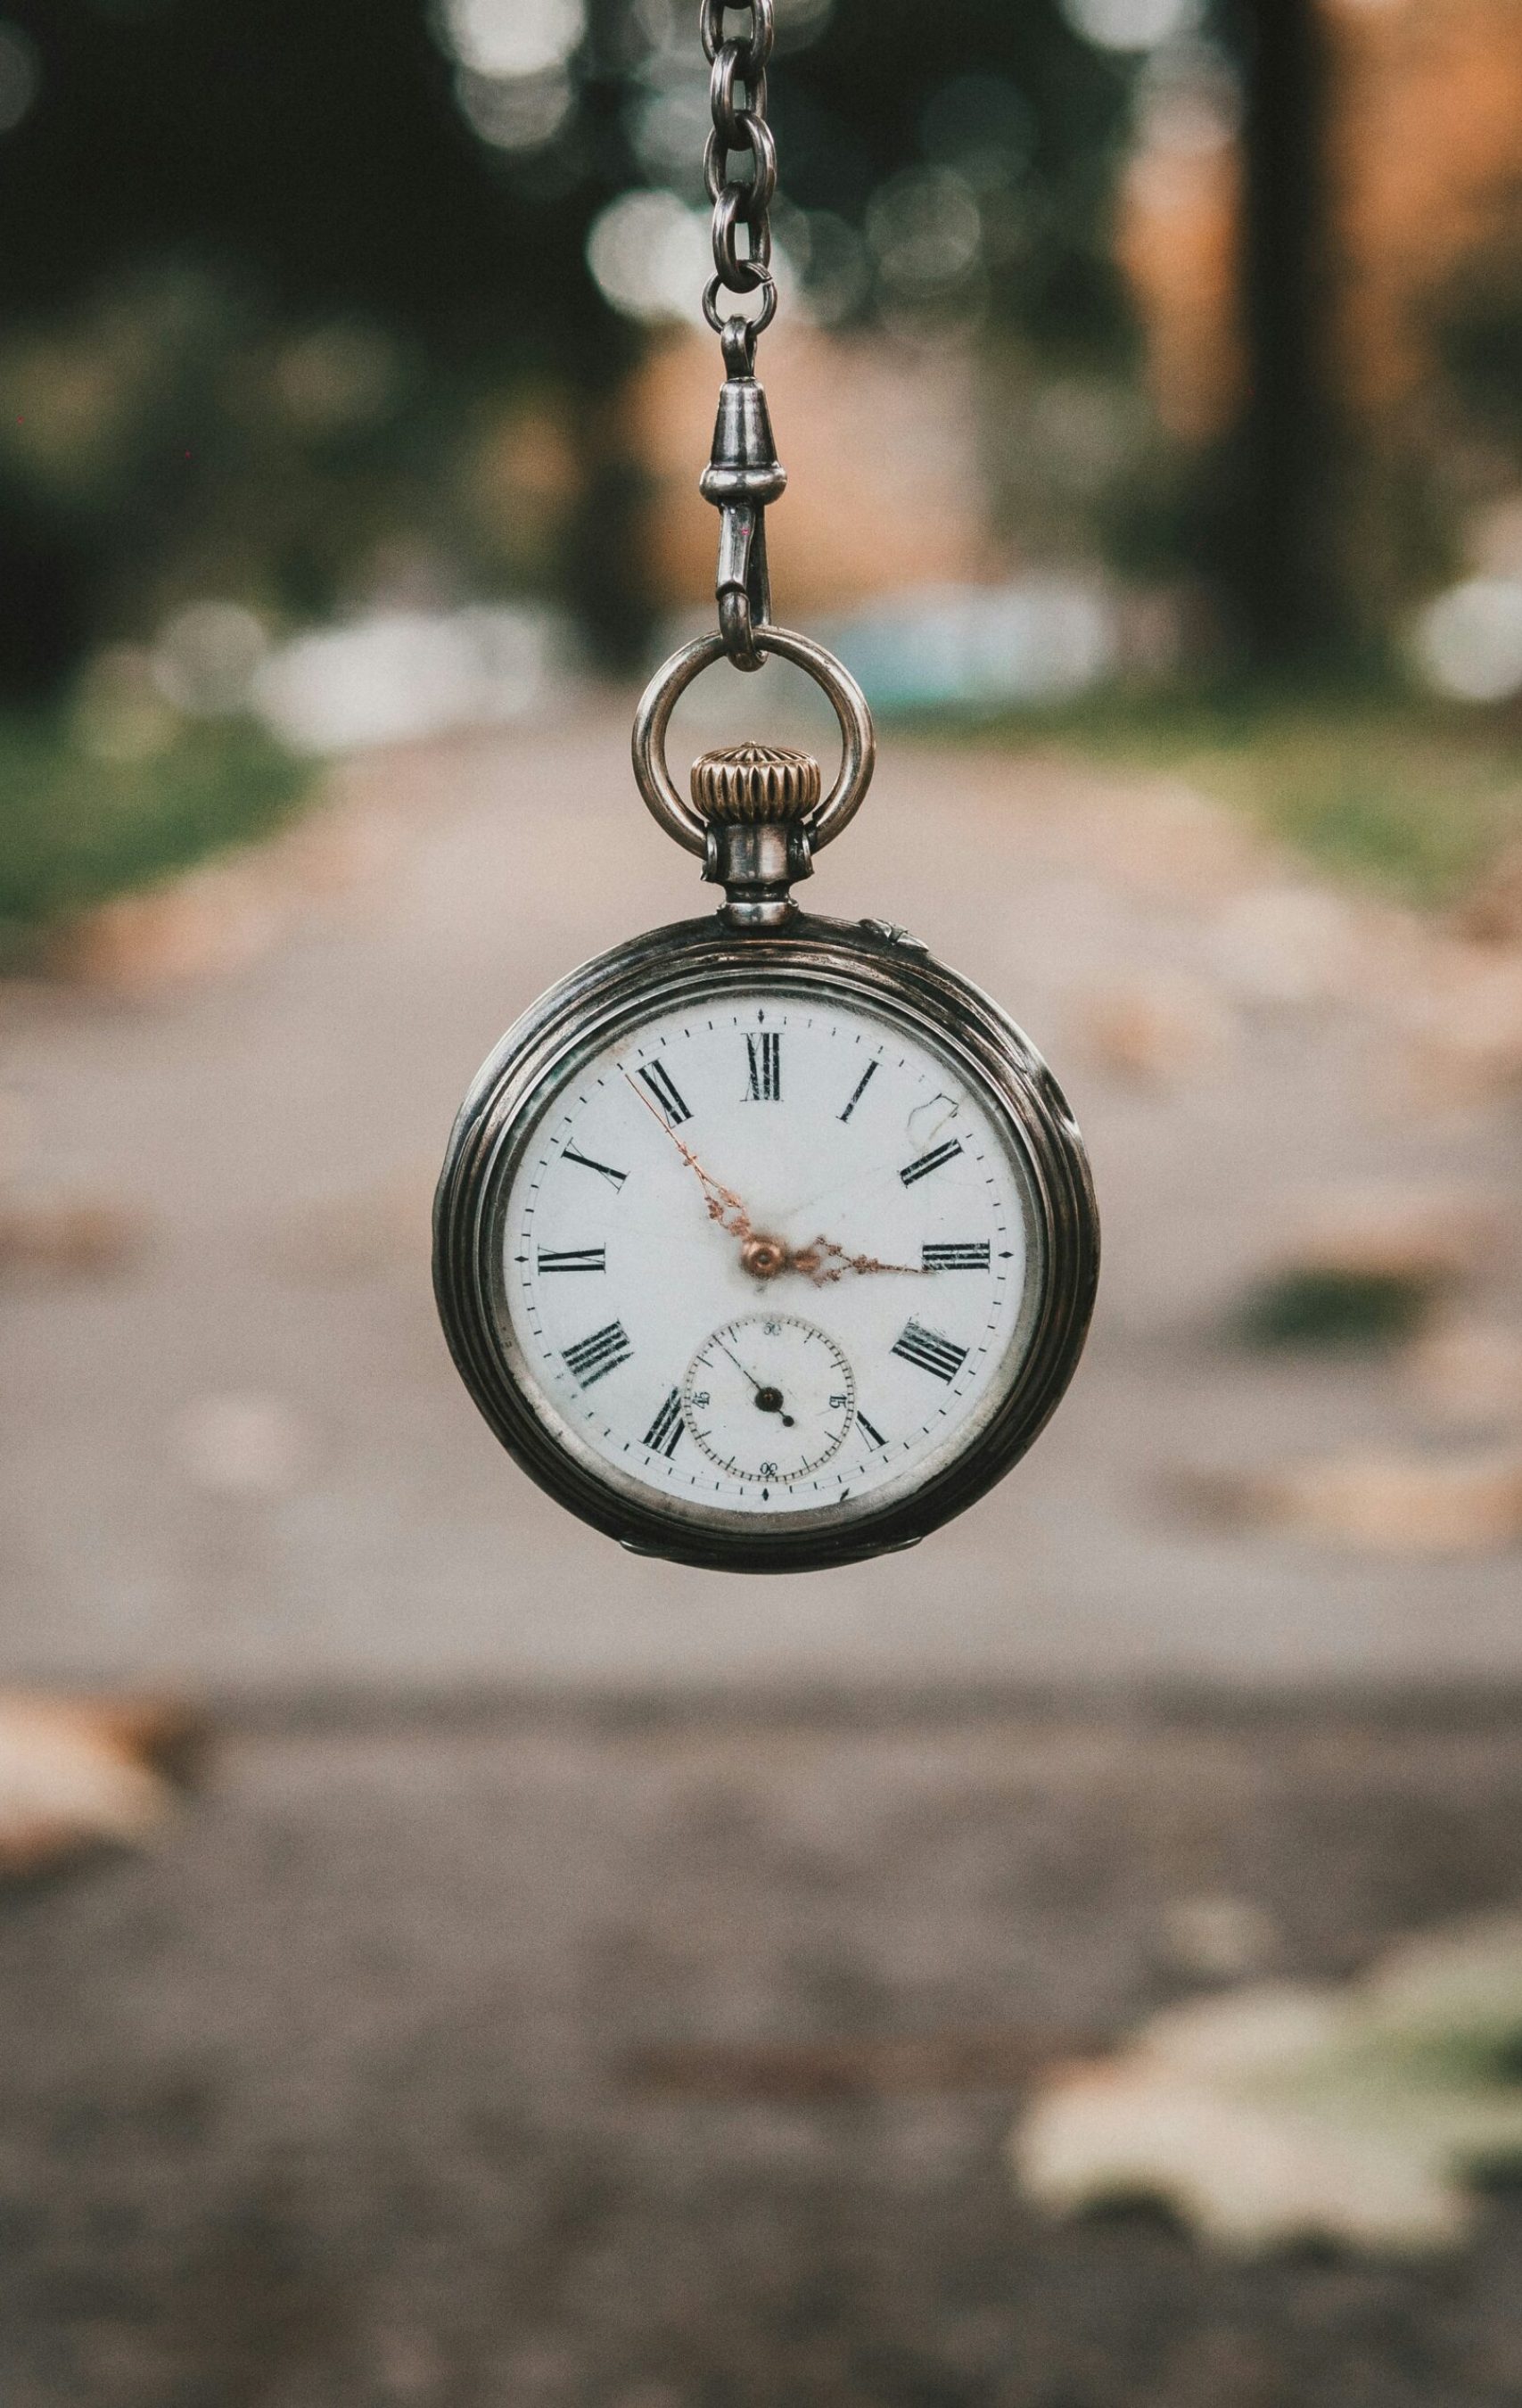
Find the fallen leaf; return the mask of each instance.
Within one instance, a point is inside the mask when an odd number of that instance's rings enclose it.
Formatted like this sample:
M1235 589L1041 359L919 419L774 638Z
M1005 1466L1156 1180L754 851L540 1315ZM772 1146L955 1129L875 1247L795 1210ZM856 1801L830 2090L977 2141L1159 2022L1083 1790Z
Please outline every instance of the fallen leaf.
M182 1705L162 1700L88 1701L0 1692L0 1879L36 1878L101 1847L141 1844L171 1811L176 1788L193 1776L204 1751L207 1733L201 1719Z
M1509 1242L1513 1218L1506 1201L1484 1190L1456 1186L1435 1187L1376 1183L1322 1194L1306 1203L1273 1268L1276 1272L1332 1272L1346 1277L1380 1277L1434 1286L1459 1282L1490 1265Z
M126 995L141 995L240 970L266 952L280 931L284 915L276 885L253 854L206 866L164 883L113 898L80 916L58 934L48 949L48 966L56 974L81 984Z
M1127 1078L1159 1083L1174 1083L1215 1068L1230 1052L1236 1035L1236 1021L1229 1003L1214 986L1185 972L1157 972L1134 978L1088 997L1082 1009L1083 1038L1090 1055L1103 1068Z
M90 1197L44 1195L0 1197L0 1271L19 1271L44 1277L106 1277L128 1268L143 1254L149 1240L146 1217L129 1208Z
M1506 846L1453 911L1452 924L1458 934L1473 942L1496 944L1522 944L1522 842Z
M1218 1471L1201 1474L1183 1484L1186 1498L1210 1518L1286 1530L1336 1546L1406 1556L1493 1554L1522 1541L1522 1451L1513 1449L1444 1455L1392 1449L1351 1451L1253 1472Z
M1411 2254L1450 2248L1464 2241L1474 2222L1473 2179L1522 2160L1522 2090L1514 2072L1522 2040L1522 1918L1501 1917L1401 1947L1364 1980L1339 1990L1286 1985L1250 1988L1170 2009L1149 2020L1125 2052L1102 2064L1071 2066L1051 2075L1012 2135L1011 2159L1022 2190L1049 2213L1070 2214L1125 2199L1151 2199L1174 2211L1206 2241L1245 2256L1316 2239Z
M1080 2042L1076 2034L1040 2029L941 2032L891 2038L854 2035L839 2039L794 2042L651 2042L629 2052L621 2063L622 2079L632 2087L645 2091L718 2099L808 2100L1022 2089L1037 2069Z

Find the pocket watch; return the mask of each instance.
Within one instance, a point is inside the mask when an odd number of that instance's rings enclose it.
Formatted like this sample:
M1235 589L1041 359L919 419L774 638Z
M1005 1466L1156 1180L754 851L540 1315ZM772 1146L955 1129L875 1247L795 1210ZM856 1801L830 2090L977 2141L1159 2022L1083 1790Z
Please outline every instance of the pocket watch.
M869 708L854 678L818 643L770 622L763 512L784 484L754 364L756 338L775 308L763 218L772 149L761 115L771 7L755 0L749 40L722 39L722 10L703 7L720 157L750 149L754 178L733 186L715 172L717 271L704 308L723 340L727 372L704 493L721 509L718 632L683 646L652 681L634 720L634 779L654 817L725 894L716 913L647 933L576 969L529 1009L482 1067L453 1127L434 1205L434 1291L452 1355L483 1416L523 1469L573 1513L637 1552L710 1569L784 1572L851 1563L917 1542L988 1492L1030 1447L1069 1384L1089 1325L1100 1252L1092 1182L1078 1129L1049 1068L1001 1008L897 925L804 915L790 892L861 807L875 758ZM792 748L753 742L704 754L683 796L665 758L670 714L690 681L722 657L751 669L776 653L816 679L840 723L842 760L828 795L817 762ZM762 294L759 316L719 315L723 289Z

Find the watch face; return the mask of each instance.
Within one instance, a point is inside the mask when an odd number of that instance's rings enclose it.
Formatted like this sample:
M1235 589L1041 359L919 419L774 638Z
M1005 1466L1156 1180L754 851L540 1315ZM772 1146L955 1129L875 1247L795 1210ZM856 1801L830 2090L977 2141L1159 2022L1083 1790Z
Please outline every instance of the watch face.
M535 1479L588 1521L646 1551L727 1569L806 1569L909 1543L984 1493L1031 1443L1065 1386L1083 1344L1097 1269L1097 1228L1081 1142L1045 1067L986 997L889 933L811 920L790 933L734 938L709 922L657 932L588 966L541 1000L487 1064L457 1123L436 1204L435 1285L454 1358L493 1428Z
M591 1054L542 1111L517 1156L498 1222L500 1340L539 1418L611 1480L691 1512L765 1518L841 1514L928 1474L987 1420L1017 1374L1043 1268L1025 1152L1004 1114L931 1042L847 1000L789 995L768 982L661 1013Z

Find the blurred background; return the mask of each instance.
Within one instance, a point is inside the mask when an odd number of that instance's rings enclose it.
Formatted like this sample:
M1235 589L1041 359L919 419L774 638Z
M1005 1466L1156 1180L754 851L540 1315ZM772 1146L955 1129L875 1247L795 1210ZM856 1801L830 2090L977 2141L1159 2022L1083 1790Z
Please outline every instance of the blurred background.
M1090 1352L1055 1426L999 1494L917 1554L802 1582L731 1581L627 1559L553 1511L499 1454L451 1373L428 1292L428 1202L458 1096L512 1015L585 954L708 903L638 808L626 738L642 678L711 615L717 520L699 495L722 363L705 326L707 78L691 0L0 0L0 2388L8 2408L1497 2408L1522 2396L1522 7L1493 0L775 0L778 317L759 355L789 490L770 519L777 618L832 644L867 685L884 741L872 803L813 891L820 910L901 920L1006 1003L1053 1059L1094 1151L1108 1260ZM681 706L673 753L741 734L834 741L818 696L782 665L711 675Z

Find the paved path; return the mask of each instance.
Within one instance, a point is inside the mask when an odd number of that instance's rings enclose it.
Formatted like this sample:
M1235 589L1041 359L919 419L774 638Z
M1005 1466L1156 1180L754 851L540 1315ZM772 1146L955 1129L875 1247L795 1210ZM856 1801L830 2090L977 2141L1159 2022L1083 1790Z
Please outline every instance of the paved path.
M1055 1426L997 1496L916 1554L868 1568L768 1584L636 1563L562 1516L503 1458L457 1384L432 1316L423 1227L428 1187L460 1091L507 1019L577 957L706 900L634 801L625 762L626 710L599 703L572 711L568 727L378 762L356 775L362 809L390 832L391 862L346 898L313 905L272 950L234 974L135 1000L42 984L1 996L8 1088L25 1111L41 1175L144 1207L157 1232L143 1266L113 1282L10 1285L0 1302L4 1472L0 1672L7 1676L193 1682L215 1693L571 1684L578 1687L1132 1680L1513 1681L1522 1669L1516 1555L1404 1562L1202 1526L1171 1490L1178 1470L1413 1434L1412 1403L1395 1370L1250 1359L1221 1344L1215 1318L1308 1190L1374 1176L1471 1181L1514 1199L1522 1184L1522 1130L1496 1108L1441 1121L1387 1104L1388 1031L1373 1001L1324 999L1248 1010L1219 1054L1174 1084L1131 1086L1098 1067L1078 1036L1096 992L1117 977L1218 973L1234 907L1277 875L1189 802L1010 760L890 741L869 811L817 878L819 910L896 917L1005 1000L1056 1061L1091 1141L1106 1223L1107 1266L1090 1354ZM195 1478L226 1398L271 1398L291 1418L294 1462L262 1493L222 1494Z
M1029 2075L1194 1986L1175 1906L1225 1889L1262 1923L1261 1971L1299 1979L1343 1975L1413 1925L1511 1900L1522 1877L1522 1766L1515 1714L1351 1716L1339 1710L1161 1720L1109 1712L776 1718L738 1710L723 1720L535 1713L415 1722L402 1710L303 1728L267 1721L230 1742L215 1789L153 1854L0 1912L0 2395L9 2408L1513 2408L1522 2389L1522 2200L1487 2202L1472 2247L1434 2264L1320 2258L1225 2267L1154 2220L1047 2226L1014 2196L1002 2147Z

